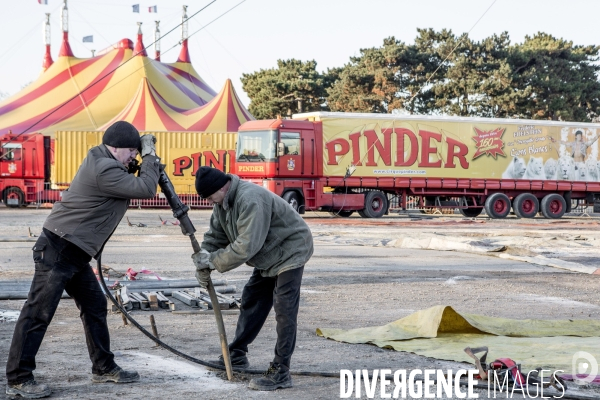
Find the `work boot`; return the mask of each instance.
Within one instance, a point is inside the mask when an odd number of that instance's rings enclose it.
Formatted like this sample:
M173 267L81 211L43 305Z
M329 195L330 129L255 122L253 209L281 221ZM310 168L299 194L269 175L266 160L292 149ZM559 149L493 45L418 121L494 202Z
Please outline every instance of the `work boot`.
M263 391L270 391L282 388L292 388L292 380L288 367L277 363L270 363L270 366L262 378L253 378L250 382L248 387L251 389Z
M6 394L12 397L19 395L24 398L30 399L34 399L46 397L51 394L51 389L47 385L43 384L39 384L33 379L29 380L20 384L12 385L8 384L6 388Z
M116 366L115 368L108 372L98 374L94 373L91 380L95 383L104 383L108 382L121 383L128 383L138 381L140 377L136 371L125 371L120 367Z
M249 368L250 364L246 355L246 353L240 350L234 350L230 352L230 358L233 369L234 368L246 369ZM225 367L224 359L221 354L218 359L214 363Z

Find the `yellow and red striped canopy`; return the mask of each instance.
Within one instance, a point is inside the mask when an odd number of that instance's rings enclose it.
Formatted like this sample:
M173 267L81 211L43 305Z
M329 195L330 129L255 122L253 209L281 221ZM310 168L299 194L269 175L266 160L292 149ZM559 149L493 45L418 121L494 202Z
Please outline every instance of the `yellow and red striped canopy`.
M219 94L209 87L193 68L188 56L174 63L164 63L147 57L145 52L135 52L131 41L125 38L112 50L92 58L79 58L63 54L34 81L20 92L0 103L0 134L10 130L16 134L27 132L40 132L53 136L55 131L82 131L103 130L116 120L126 120L132 123L141 131L191 131L236 132L240 124L253 118L238 99L229 79ZM136 46L143 49L140 34Z
M148 79L142 79L136 94L125 108L112 119L98 129L104 130L116 121L122 120L130 122L140 131L189 131L218 133L237 132L239 126L246 121L254 119L242 104L234 90L231 80L227 80L221 91L205 105L187 110L175 106L162 97Z

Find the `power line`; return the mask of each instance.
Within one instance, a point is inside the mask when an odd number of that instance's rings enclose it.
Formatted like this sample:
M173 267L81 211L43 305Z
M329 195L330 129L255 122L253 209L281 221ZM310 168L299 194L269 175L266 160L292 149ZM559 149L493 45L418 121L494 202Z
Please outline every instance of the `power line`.
M127 60L111 70L84 89L64 102L64 103L38 120L33 124L17 135L14 139L15 139L22 135L30 130L38 124L43 121L62 108L70 102L75 99L81 96L85 92L90 89L94 86L113 73L118 69L133 59L135 57L132 57ZM181 25L197 15L218 0L212 0L211 2L186 19L181 22L173 28L156 40L149 45L144 48L140 53L145 50L151 46L157 41L168 35L177 29ZM138 54L137 52L134 56Z
M91 101L95 100L99 96L107 92L118 85L129 77L134 74L138 71L144 68L149 64L155 61L148 56L144 63L140 67L136 69L126 76L117 82L115 82L110 86L105 89L89 100ZM243 0L235 6L225 12L205 25L194 33L197 33L228 13L238 6L247 0ZM56 123L58 123L70 117L81 110L85 105L81 105L73 110L71 113L67 114L58 120ZM176 48L179 45L176 45L162 52L161 51L161 56ZM153 43L146 47L146 48L150 47ZM19 136L26 132L23 132L17 136ZM166 35L165 33L161 38Z
M408 102L410 104L417 95L422 91L424 87L428 84L435 74L448 59L454 52L463 41L474 28L487 13L495 3L498 0L494 0L486 10L475 23L466 34L460 39L456 45L446 57L438 66L423 85L419 89L416 94L412 96Z
M29 38L32 33L34 30L39 28L39 24L45 21L45 18L40 21L35 23L35 24L31 30L23 36L12 46L10 48L0 55L0 59L1 59L9 52L18 45L25 39ZM57 10L60 5L60 4L53 9L51 13L53 13Z
M202 27L191 34L188 35L188 39L189 38L207 27L237 7L246 1L247 0L242 0L237 4L220 15ZM181 40L179 43L172 47L175 47L181 44Z

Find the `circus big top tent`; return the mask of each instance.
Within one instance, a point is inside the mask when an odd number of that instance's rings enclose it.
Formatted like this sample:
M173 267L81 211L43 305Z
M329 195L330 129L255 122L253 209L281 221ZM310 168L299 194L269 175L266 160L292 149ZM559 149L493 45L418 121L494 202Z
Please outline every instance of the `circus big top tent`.
M63 40L58 59L53 63L47 43L43 71L39 78L20 92L0 103L0 134L10 130L14 133L37 132L52 136L58 131L90 131L103 130L114 120L126 120L134 124L141 131L185 131L236 132L240 124L253 118L241 103L229 81L225 83L223 90L218 96L195 71L190 61L187 38L183 37L181 50L177 61L173 63L160 62L160 54L154 59L148 57L143 44L140 26L135 47L130 39L124 39L103 54L90 58L78 58L73 55L68 40L68 31L63 28Z
M152 132L158 138L157 149L177 190L193 187L195 171L201 165L212 165L227 172L235 162L235 139L238 128L244 122L254 119L238 98L229 79L218 94L210 88L194 69L189 57L185 7L184 8L181 48L177 61L172 63L161 62L158 46L155 59L148 57L142 41L141 23L135 45L128 39L123 39L116 45L91 58L74 57L69 44L66 23L63 27L63 40L58 59L54 62L50 54L49 29L46 29L46 53L43 60L43 71L37 80L12 97L0 103L0 134L42 133L55 139L55 150L50 182L55 186L68 185L89 149L101 142L103 131L117 120L125 120L135 125L140 132ZM67 8L65 0L62 21L66 21Z

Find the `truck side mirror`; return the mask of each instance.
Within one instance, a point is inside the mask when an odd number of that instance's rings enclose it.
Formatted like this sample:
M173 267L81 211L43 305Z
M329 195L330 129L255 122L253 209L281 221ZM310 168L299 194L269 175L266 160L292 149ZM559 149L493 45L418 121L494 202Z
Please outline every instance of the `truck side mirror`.
M284 143L283 142L279 142L278 144L277 142L277 156L283 156L285 151Z

